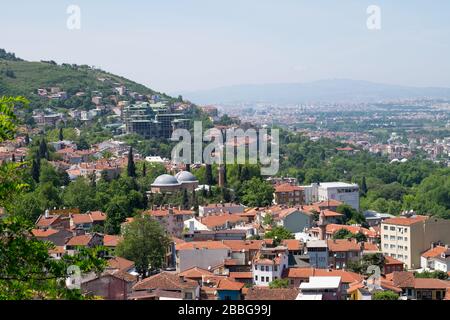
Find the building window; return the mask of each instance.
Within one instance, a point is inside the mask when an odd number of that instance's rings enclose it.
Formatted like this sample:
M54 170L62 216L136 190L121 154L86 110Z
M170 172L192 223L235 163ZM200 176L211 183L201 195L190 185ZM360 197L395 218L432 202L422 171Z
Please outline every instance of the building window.
M269 277L266 277L266 282L269 282Z
M266 266L265 269L267 273L269 270L269 266Z
M395 227L390 227L390 229L391 231L395 231Z
M278 271L278 266L276 264L274 267L274 271Z
M265 282L265 278L263 277L261 277L261 282Z
M261 271L264 271L264 266L261 266L260 270L261 268Z
M388 239L388 235L384 235L384 239Z
M258 281L258 275L255 275L255 281Z
M388 226L384 226L384 230L388 230Z
M408 238L406 237L403 239L406 241L408 241Z
M193 300L193 296L191 292L186 292L185 295L185 299L191 300L192 298Z

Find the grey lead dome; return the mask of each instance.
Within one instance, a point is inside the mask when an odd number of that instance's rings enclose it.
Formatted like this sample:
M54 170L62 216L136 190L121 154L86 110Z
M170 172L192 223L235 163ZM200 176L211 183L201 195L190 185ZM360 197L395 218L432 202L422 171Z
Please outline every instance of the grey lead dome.
M164 174L157 177L152 185L153 186L169 186L180 185L180 182L173 176L166 174Z
M187 171L181 171L176 174L175 177L180 183L187 182L198 182L197 178L191 173Z

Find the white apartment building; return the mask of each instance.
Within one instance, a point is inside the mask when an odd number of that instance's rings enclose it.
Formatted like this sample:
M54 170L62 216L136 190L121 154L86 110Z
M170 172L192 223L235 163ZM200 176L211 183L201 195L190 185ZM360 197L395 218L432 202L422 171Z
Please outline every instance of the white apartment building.
M324 182L322 183L313 183L308 186L303 186L304 190L305 199L305 203L312 203L322 201L333 200L337 200L342 202L351 206L357 210L359 210L359 186L356 184L352 184L341 182Z
M430 248L432 243L437 242L450 243L450 220L445 220L432 217L422 216L414 216L409 218L401 217L389 219L382 222L381 227L381 249L384 254L404 262L408 269L417 269L421 267L421 254Z
M253 276L253 281L256 286L268 286L270 282L277 279L281 279L284 270L288 268L288 252L286 247L277 247L275 248L262 248L259 253L255 258L253 262L252 270Z

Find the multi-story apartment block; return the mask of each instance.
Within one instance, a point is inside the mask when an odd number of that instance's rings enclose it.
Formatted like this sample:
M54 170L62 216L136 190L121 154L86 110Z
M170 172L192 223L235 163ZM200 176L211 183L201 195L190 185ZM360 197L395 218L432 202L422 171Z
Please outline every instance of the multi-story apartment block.
M319 268L324 269L329 267L328 257L329 257L327 241L323 240L313 240L306 243L307 251L310 260L309 261L310 265L315 268Z
M421 264L421 253L429 249L433 243L439 242L446 243L450 243L450 220L439 219L434 217L420 216L414 216L409 218L401 217L389 219L382 222L381 227L381 248L383 253L401 261L404 262L407 268L412 269L420 268Z
M275 185L274 198L274 203L282 205L300 205L304 203L304 196L302 187L288 184Z
M262 248L259 253L255 258L253 262L253 266L252 271L254 284L258 286L268 286L270 282L277 279L281 279L283 274L284 270L288 268L288 252L287 247L283 247L279 247L271 248Z
M359 186L356 184L352 184L341 182L325 182L323 183L314 183L308 186L303 186L304 193L305 203L312 203L320 201L337 200L342 202L351 206L357 210L359 210Z

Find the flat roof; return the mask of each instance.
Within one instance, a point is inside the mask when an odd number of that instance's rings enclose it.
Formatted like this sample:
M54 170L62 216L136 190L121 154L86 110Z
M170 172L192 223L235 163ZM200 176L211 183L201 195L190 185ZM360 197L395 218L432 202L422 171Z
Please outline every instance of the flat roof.
M324 182L319 184L319 187L333 188L334 187L358 187L358 185L356 184L351 184L343 182Z
M301 283L299 288L302 289L331 289L338 288L340 283L341 283L341 277L330 277L326 276L324 277L309 277L309 282L305 282Z

